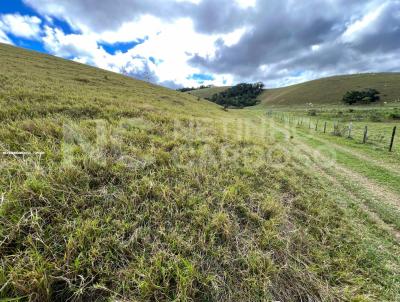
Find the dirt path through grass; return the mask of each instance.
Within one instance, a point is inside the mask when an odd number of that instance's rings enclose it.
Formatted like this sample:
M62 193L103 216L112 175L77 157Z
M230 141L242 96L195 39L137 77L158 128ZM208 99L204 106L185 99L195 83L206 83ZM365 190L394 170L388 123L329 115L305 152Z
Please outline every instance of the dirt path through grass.
M399 208L400 208L400 195L393 191L378 184L374 181L349 168L339 164L335 163L336 164L332 167L336 170L341 174L351 179L356 183L360 184L364 188L372 195ZM301 137L298 136L292 140L299 145L303 149L316 157L320 162L325 162L330 160L330 159L314 148L310 147L305 140ZM291 129L285 126L281 127L271 126L277 131L284 130L286 135L290 137ZM354 151L353 153L350 155L354 155ZM312 138L314 139L314 135Z
M368 191L369 191L371 195L375 196L379 199L383 200L399 208L400 208L400 195L387 188L384 187L372 180L346 167L336 163L332 168L348 178L359 184ZM328 158L320 152L312 148L305 143L301 142L301 147L308 151L313 153L322 163L331 159Z
M343 184L335 175L339 174L351 180L367 189L370 194L381 201L385 201L400 208L399 197L397 194L384 189L367 178L351 170L337 164L331 169L324 167L322 163L328 160L324 155L309 146L298 139L294 139L296 145L300 147L303 152L299 156L306 156L312 164L312 168L316 170L319 174L338 190L343 193L357 204L360 208L368 217L372 221L380 228L384 230L392 236L398 242L400 242L400 230L383 220L378 213L369 207L361 197ZM280 132L284 131L286 136L290 136L290 129L286 128L279 128L275 127L274 130Z
M337 178L329 174L316 162L314 162L314 167L322 177L323 177L331 184L336 188L347 195L350 199L356 202L361 209L370 219L372 221L379 227L389 233L400 243L400 231L391 225L382 220L378 213L377 213L372 210L360 200L360 197L355 194L350 190L344 186L341 182L337 180Z
M326 171L326 169L320 165L318 160L313 160L312 155L307 153L307 155L313 163L313 168L325 179L333 186L337 189L342 192L357 204L366 215L378 226L382 229L389 233L400 243L400 230L397 229L390 224L385 222L378 213L371 209L365 204L363 199L350 189L345 186L342 182L338 180L338 177L335 177L337 172L341 173L342 171ZM330 172L334 175L328 173Z
M356 150L341 146L326 139L321 138L313 135L313 139L320 142L328 145L340 151L351 155L358 158L359 159L373 164L389 171L394 174L399 175L400 175L400 164L388 163L384 162L383 160L379 160L370 156L369 156L364 153L360 152L360 150Z

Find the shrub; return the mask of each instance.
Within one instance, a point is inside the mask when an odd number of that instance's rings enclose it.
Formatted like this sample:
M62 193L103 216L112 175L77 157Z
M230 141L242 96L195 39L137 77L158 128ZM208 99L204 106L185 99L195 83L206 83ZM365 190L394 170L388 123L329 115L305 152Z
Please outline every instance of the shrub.
M396 120L400 120L400 114L398 113L391 113L390 116L390 118Z
M373 113L370 118L372 122L382 122L383 120L382 114L381 116L379 113Z
M316 116L317 115L317 111L315 109L312 109L308 110L308 115L312 116Z
M344 103L351 105L357 103L362 103L360 102L366 103L370 103L375 102L380 100L379 96L380 92L375 89L365 89L367 90L359 91L350 91L346 92L342 99Z

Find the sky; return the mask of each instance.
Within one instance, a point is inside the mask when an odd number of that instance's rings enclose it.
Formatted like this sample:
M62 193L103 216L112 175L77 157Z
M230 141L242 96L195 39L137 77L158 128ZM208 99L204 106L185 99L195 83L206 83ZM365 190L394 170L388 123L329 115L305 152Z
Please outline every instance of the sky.
M190 87L202 85L231 85L243 82L262 82L269 88L280 87L332 75L371 72L400 72L400 0L175 0L0 0L0 42L27 48L98 67L155 83L171 88Z

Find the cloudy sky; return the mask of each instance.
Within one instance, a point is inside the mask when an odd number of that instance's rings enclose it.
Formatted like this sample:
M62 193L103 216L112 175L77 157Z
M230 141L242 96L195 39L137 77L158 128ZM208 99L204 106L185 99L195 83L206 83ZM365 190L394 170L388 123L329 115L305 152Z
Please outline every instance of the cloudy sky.
M400 71L400 0L177 0L0 0L0 42L17 45L147 80L173 88L185 86L197 86L201 84L228 85L245 81L249 82L262 81L269 87L277 87L335 74L384 71Z

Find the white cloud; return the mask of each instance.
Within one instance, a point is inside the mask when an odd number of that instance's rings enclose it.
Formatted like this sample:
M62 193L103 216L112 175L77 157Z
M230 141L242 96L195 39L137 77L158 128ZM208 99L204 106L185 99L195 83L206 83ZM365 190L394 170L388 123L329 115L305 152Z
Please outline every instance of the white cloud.
M0 43L13 44L12 42L6 34L7 33L4 33L0 28Z
M107 31L97 34L97 40L108 43L125 42L135 41L136 40L145 38L147 36L154 36L161 31L162 31L165 25L161 20L153 16L147 15L142 15L138 20L124 23L115 31Z
M114 32L110 31L102 33L65 34L62 30L45 26L43 40L47 49L52 53L58 56L71 58L82 63L90 64L101 68L117 72L124 72L136 76L141 73L152 73L156 78L157 82L173 82L179 85L188 86L198 86L199 82L190 78L191 75L201 73L200 69L190 66L187 62L195 52L203 56L212 56L215 52L215 41L221 39L226 43L236 43L246 29L241 29L226 35L208 35L196 33L191 18L179 19L174 22L167 23L151 16L143 16L136 21L123 24L119 29ZM107 53L98 43L103 42L111 43L136 40L135 39L147 37L146 41L123 53L118 51L114 54ZM215 80L202 82L205 84L214 84L219 85L232 84L233 78L229 75L216 75Z
M239 42L241 37L245 34L248 29L247 27L242 27L244 28L240 28L230 33L223 35L223 40L225 45L228 46L228 47L238 43Z
M47 49L53 53L59 56L65 57L78 56L92 56L96 52L98 48L97 43L95 37L91 35L71 34L67 35L61 30L57 28L52 28L46 25L44 29L44 34L43 41Z
M42 23L41 19L35 16L25 16L18 14L6 14L0 16L0 29L5 32L10 33L18 37L30 39L37 39L40 37L41 29L40 25Z

